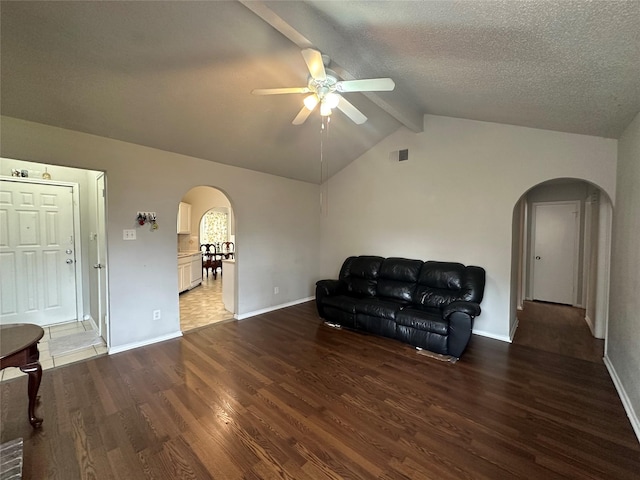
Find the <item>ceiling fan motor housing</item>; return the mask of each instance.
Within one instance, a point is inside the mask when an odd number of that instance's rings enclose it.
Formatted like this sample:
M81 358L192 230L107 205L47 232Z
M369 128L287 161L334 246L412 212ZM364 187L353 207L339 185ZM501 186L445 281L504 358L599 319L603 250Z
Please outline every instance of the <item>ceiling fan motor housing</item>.
M317 79L310 76L308 87L311 91L316 93L320 101L322 101L328 93L333 93L338 91L337 83L339 81L336 73L329 69L326 69L326 77L323 79Z

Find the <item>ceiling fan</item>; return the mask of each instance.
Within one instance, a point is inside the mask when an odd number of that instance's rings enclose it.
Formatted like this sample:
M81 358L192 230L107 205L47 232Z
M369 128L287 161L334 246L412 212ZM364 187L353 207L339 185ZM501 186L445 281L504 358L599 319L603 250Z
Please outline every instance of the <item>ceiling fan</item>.
M267 89L254 89L251 93L255 95L300 94L311 94L304 98L304 106L292 122L295 125L303 124L319 103L321 116L330 116L333 108L338 108L354 122L359 125L367 121L367 117L341 95L341 93L376 91L392 91L395 87L394 81L390 78L363 79L357 80L339 80L335 72L325 67L329 64L329 57L314 49L308 48L301 51L310 73L309 83L306 87L277 88Z

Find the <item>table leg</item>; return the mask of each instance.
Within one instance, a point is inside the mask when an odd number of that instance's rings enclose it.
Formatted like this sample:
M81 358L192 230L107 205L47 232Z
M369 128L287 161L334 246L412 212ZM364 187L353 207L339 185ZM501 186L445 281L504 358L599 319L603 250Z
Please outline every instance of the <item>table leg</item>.
M42 425L43 419L35 416L35 407L37 400L37 395L41 381L42 375L42 368L39 361L19 367L21 371L28 374L28 392L29 402L28 409L29 421L34 428L38 428Z

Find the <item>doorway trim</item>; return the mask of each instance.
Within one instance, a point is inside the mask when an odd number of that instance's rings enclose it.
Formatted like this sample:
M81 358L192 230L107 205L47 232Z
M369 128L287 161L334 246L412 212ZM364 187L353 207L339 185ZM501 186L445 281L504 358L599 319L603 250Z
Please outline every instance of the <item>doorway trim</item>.
M597 275L596 300L594 326L594 336L597 338L604 338L605 342L605 355L606 355L608 344L608 324L609 302L610 273L613 218L613 205L607 195L600 195L599 208L599 218L597 256Z
M96 175L95 182L96 188L95 192L96 198L96 251L99 268L94 264L93 268L97 270L98 280L97 285L98 293L97 304L97 309L99 317L97 327L99 334L105 342L108 349L110 345L109 304L109 280L107 248L106 209L106 176L105 172L101 172Z

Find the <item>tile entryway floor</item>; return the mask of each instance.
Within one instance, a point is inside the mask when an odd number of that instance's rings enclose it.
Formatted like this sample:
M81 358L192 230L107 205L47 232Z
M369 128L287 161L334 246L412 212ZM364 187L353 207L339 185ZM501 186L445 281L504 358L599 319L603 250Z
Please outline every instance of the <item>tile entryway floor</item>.
M233 320L233 313L225 310L222 298L222 276L219 272L215 280L212 275L203 277L203 283L193 289L180 294L180 325L183 332L215 323L225 321Z
M40 353L40 362L43 370L68 364L83 360L107 353L107 349L105 344L91 346L84 349L75 351L68 354L52 357L49 348L49 343L51 339L58 338L80 332L89 331L93 330L92 323L86 319L86 321L65 323L48 327L43 327L44 331L44 335L38 345L38 349ZM8 380L22 375L26 375L17 368L10 367L0 371L0 381Z
M220 322L233 320L233 314L225 309L222 299L222 279L219 273L217 279L204 277L202 285L181 294L179 299L180 305L180 325L183 332ZM80 332L93 330L90 320L81 322L72 322L48 327L44 327L45 333L38 346L40 354L40 360L43 370L68 364L108 353L105 344L93 346L64 355L52 357L49 350L49 343L51 339ZM0 371L0 381L8 380L24 375L18 368L9 367Z

